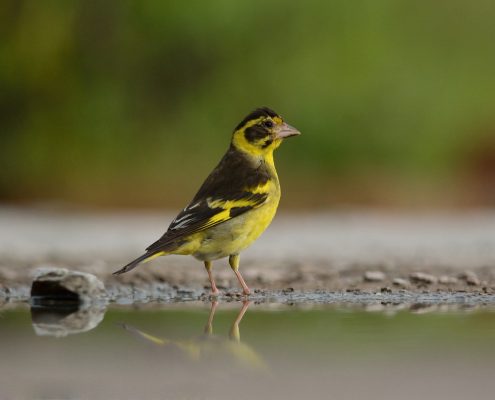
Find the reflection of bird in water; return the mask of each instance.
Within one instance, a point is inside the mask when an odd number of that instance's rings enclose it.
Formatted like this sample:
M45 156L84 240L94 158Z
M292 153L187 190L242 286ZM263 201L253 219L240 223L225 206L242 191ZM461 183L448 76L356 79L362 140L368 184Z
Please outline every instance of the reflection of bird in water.
M137 337L142 339L157 346L177 349L183 355L192 360L201 362L224 361L228 360L235 361L237 365L251 369L267 369L266 365L262 358L250 346L240 341L240 336L239 325L243 317L249 306L249 301L244 302L242 307L232 325L229 334L229 338L213 335L213 321L215 312L218 305L218 301L213 301L211 307L207 323L204 329L204 334L197 338L184 340L172 340L151 335L127 324L122 324L122 327Z

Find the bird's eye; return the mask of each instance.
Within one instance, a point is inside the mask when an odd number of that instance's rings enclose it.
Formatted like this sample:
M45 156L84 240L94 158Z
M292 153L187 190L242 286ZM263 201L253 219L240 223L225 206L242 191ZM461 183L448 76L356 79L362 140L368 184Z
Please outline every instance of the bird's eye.
M274 125L273 121L269 120L265 120L263 123L263 126L267 128L272 128Z

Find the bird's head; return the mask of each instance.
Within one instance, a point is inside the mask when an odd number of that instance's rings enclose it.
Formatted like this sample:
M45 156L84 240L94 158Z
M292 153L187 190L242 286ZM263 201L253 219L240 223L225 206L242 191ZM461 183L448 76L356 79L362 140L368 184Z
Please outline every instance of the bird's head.
M300 135L298 130L284 122L281 116L267 107L261 107L248 114L238 125L234 131L232 139L232 146L239 150L252 155L262 156L265 154L271 154L281 143L286 138L293 136Z

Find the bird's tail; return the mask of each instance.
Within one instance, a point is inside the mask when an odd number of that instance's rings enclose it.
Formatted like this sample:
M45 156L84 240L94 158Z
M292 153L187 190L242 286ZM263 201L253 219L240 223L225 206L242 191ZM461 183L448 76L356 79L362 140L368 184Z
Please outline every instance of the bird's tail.
M114 272L113 271L113 275L119 275L129 271L133 269L139 265L140 263L147 262L157 257L167 254L167 252L163 251L160 251L156 252L148 252L137 258L129 263L119 270Z

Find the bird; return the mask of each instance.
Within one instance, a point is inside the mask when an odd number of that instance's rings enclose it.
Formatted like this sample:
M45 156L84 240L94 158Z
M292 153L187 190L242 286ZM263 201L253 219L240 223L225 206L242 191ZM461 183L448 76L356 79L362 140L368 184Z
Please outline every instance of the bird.
M301 135L298 130L285 122L281 116L268 107L260 107L248 114L234 129L228 149L218 164L206 179L190 203L175 217L164 234L147 248L145 253L112 274L117 275L130 271L141 263L148 262L158 257L172 254L179 255L191 255L197 259L204 262L211 288L211 295L217 297L220 293L215 282L212 271L212 262L229 256L229 263L238 280L244 295L250 295L250 290L239 271L240 259L240 252L252 244L267 228L276 214L281 195L280 184L274 162L274 152L286 138Z

